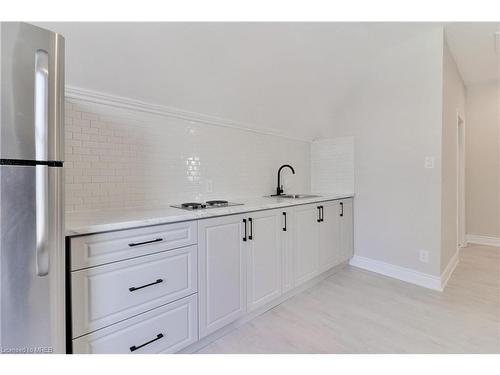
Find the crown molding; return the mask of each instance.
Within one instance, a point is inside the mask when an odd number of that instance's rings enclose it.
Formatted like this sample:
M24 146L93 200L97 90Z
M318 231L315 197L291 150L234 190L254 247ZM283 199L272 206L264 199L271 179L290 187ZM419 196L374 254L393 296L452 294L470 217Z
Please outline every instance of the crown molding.
M74 100L89 103L150 114L198 122L214 126L230 128L256 133L307 142L311 142L311 139L295 136L291 136L285 132L269 128L265 129L256 129L242 123L217 117L170 107L162 105L149 103L134 99L77 87L66 85L65 90L66 99Z

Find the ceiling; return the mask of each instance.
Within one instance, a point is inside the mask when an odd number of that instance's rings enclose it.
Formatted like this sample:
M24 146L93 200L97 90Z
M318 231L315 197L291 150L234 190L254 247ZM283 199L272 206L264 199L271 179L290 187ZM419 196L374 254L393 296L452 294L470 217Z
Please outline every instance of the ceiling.
M445 24L445 32L450 50L455 59L465 84L470 85L488 81L500 79L500 51L496 52L495 45L495 32L500 32L500 23L477 22L473 23L464 22L462 23L453 23Z
M422 31L443 24L411 23L132 23L81 23L70 22L66 23L36 23L40 26L62 33L66 39L66 81L68 85L231 120L256 128L275 129L297 137L310 138L315 134L307 127L331 126L336 106L341 106L346 92L352 90L370 66L370 62L376 55L388 50ZM447 31L450 48L467 83L491 78L494 74L492 66L491 35L494 25L447 24Z

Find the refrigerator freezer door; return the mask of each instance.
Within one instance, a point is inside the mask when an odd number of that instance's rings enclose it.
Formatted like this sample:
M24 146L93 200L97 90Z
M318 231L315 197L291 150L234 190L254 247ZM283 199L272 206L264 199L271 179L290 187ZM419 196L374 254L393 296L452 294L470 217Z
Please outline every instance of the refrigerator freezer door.
M62 206L62 190L63 168L40 166L0 166L0 228L1 282L1 346L4 352L64 352L64 246ZM47 254L37 254L37 184L37 171L44 167L47 178L48 191L44 207L47 211L44 232L45 250ZM48 275L39 276L40 261L42 267L48 267Z
M0 99L1 103L0 120L1 130L0 159L55 161L63 161L64 82L64 39L61 35L24 23L1 22L0 43L1 88Z

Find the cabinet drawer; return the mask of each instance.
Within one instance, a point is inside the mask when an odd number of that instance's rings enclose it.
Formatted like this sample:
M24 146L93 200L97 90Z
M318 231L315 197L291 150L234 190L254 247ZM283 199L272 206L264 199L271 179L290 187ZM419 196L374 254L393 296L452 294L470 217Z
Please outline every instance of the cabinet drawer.
M197 244L197 225L196 221L178 223L154 226L114 232L77 237L71 238L71 271L113 262L189 245Z
M73 337L77 337L104 327L188 295L197 291L197 245L182 248L106 265L73 272L71 273L72 300Z
M193 343L198 339L197 328L197 295L195 294L158 308L77 339L73 340L73 353L114 353L118 354L135 353L139 354L156 353L174 353Z

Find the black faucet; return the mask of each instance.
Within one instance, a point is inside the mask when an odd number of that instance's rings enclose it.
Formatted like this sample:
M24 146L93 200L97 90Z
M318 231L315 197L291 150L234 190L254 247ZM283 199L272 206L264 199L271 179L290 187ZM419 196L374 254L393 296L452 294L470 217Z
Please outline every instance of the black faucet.
M286 167L290 168L293 174L295 174L294 168L290 165L287 164L283 165L278 169L277 185L276 194L278 196L283 194L284 192L283 187L280 182L280 174L282 169Z

